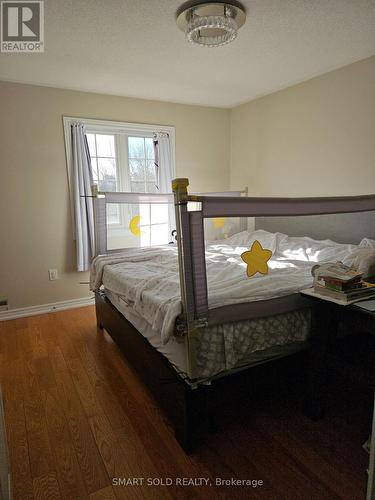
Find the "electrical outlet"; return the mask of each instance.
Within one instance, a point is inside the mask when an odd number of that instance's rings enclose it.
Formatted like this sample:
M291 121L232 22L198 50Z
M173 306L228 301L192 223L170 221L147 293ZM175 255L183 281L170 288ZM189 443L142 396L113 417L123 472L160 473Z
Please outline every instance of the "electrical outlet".
M49 269L48 271L49 275L49 279L50 281L54 281L58 279L58 270L56 269Z
M8 307L8 303L7 299L0 298L0 312L3 311L5 311L9 309Z

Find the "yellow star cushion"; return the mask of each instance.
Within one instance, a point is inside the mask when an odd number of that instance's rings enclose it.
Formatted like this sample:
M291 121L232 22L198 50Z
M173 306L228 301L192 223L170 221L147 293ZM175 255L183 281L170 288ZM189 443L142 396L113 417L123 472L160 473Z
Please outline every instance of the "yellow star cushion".
M242 260L247 264L247 276L251 277L257 273L263 274L264 275L268 274L268 266L267 262L272 256L272 252L267 249L263 249L259 241L255 240L252 245L250 250L243 252L241 255Z

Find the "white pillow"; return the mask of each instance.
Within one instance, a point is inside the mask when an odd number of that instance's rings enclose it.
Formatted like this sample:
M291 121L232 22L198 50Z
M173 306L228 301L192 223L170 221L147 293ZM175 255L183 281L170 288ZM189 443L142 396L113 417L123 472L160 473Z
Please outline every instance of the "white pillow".
M366 248L374 248L375 250L375 240L374 240L367 238L363 238L360 243L359 246L359 247Z
M375 275L375 240L368 240L373 241L374 245L366 247L362 246L363 239L360 245L358 249L356 250L343 260L344 264L352 267L363 273L363 278L369 277Z

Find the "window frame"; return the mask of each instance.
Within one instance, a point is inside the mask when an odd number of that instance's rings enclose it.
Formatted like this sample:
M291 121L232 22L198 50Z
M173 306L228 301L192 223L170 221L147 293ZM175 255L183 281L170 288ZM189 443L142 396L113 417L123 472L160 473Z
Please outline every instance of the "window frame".
M128 136L153 137L154 133L163 132L168 132L171 142L171 150L173 169L173 177L175 177L176 154L175 147L175 127L169 125L147 124L86 118L66 116L63 116L63 123L68 181L70 202L72 222L73 234L75 236L74 204L73 183L73 167L71 137L71 125L78 122L84 124L86 132L100 134L111 134L123 136L127 138ZM120 164L128 163L127 144L119 149L116 140L116 155ZM127 185L127 180L122 178L121 168L117 165L119 173L119 183L121 187L126 186L129 193L131 184ZM126 159L124 156L126 151Z

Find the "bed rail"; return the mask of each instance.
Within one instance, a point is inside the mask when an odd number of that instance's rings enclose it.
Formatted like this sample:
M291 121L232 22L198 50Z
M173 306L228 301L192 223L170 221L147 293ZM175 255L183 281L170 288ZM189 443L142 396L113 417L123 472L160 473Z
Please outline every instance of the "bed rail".
M205 252L204 223L204 218L229 217L298 216L349 213L375 211L375 195L339 197L295 198L266 198L189 195L187 189L189 182L187 178L179 178L172 181L175 202L180 266L180 279L183 313L187 326L187 331L189 351L190 373L194 373L193 363L196 358L194 353L200 328L206 325L211 325L227 321L236 315L236 320L243 320L264 315L264 308L260 302L251 308L248 304L237 304L233 306L225 306L218 309L208 310L208 299ZM292 301L280 300L275 301L275 315L307 304L296 294ZM189 201L199 204L199 208L193 211L188 210Z
M107 212L107 204L127 204L169 204L173 207L174 197L173 193L141 193L119 192L99 192L94 188L97 186L93 186L94 211L95 229L95 256L100 255L104 255L112 252L117 252L125 250L125 248L117 248L114 250L108 250Z
M98 192L97 187L92 185L92 190L94 203L95 235L95 256L108 254L125 250L125 248L117 248L113 250L108 250L107 208L108 204L128 205L133 204L139 205L146 204L169 204L172 208L172 214L173 216L174 193L143 193L121 192ZM232 191L217 193L202 193L190 195L190 199L203 197L206 198L212 197L229 198L233 199L247 194L247 188L241 191ZM245 221L241 221L240 229L245 229ZM172 228L174 229L174 223Z
M187 198L202 203L202 213L204 218L223 217L244 217L275 216L289 216L287 215L299 216L362 212L375 210L375 195L362 196L307 198L242 198L232 199L224 197L192 196Z
M93 190L95 222L96 255L111 253L107 246L107 205L111 203L120 204L124 203L145 204L151 203L174 204L175 209L182 309L187 332L189 377L195 373L195 355L201 328L205 326L227 321L244 320L265 315L265 304L258 303L251 307L247 304L239 304L209 310L206 269L204 223L205 218L239 217L243 222L239 229L246 229L247 220L252 217L297 216L333 214L345 214L359 212L375 212L375 195L322 198L255 198L247 196L247 189L240 191L224 193L212 193L188 194L189 180L184 178L179 178L172 181L173 193L157 194L106 192L108 193L97 193ZM294 302L278 300L274 307L275 315L298 307L296 300L301 298L296 294Z

